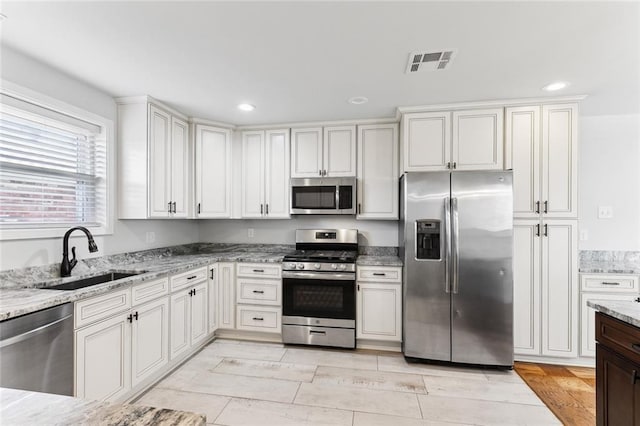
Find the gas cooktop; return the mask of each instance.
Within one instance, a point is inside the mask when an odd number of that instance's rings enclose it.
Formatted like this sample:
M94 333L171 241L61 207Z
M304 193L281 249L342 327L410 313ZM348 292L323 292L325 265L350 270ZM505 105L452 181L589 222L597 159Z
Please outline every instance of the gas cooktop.
M295 262L317 262L324 263L322 262L335 263L355 263L357 255L357 251L346 251L324 250L299 250L294 253L284 257L284 261Z

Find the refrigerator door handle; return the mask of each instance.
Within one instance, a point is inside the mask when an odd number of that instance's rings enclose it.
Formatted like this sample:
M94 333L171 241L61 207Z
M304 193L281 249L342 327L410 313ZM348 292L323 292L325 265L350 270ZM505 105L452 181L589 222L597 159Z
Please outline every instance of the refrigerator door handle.
M457 198L451 198L451 236L452 254L451 287L451 291L454 295L458 293L459 279L458 275L459 267L459 248L458 233L459 229L458 222L458 211Z
M444 236L443 240L444 244L445 260L445 293L451 293L451 277L450 273L451 263L451 245L450 241L451 231L451 225L450 220L451 222L450 198L446 197L444 200Z

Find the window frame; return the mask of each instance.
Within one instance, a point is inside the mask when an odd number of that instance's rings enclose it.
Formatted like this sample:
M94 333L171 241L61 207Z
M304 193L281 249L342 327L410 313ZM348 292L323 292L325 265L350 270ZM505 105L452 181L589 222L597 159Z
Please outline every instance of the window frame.
M105 209L104 213L105 223L98 226L77 224L88 228L94 236L107 235L112 235L114 230L115 194L115 145L114 124L112 120L43 94L26 88L0 78L0 93L37 106L93 124L101 128L100 139L104 139L106 147ZM26 225L19 227L13 224L11 228L0 228L0 241L31 239L40 239L62 237L64 233L71 226L54 224L48 225ZM5 105L0 103L0 112L5 111ZM7 112L14 108L9 105L6 105Z

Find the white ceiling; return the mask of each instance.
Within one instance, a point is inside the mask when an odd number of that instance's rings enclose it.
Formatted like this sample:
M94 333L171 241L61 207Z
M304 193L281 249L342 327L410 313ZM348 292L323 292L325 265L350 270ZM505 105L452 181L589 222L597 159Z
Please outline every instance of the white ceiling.
M1 23L2 43L89 83L116 97L148 94L171 105L191 116L239 124L387 117L395 114L395 107L481 100L550 96L540 88L558 79L570 82L571 86L553 95L589 94L582 106L583 115L640 113L640 3L636 2L342 2L338 3L320 2L16 2L4 0L0 9L8 17ZM458 48L457 55L448 70L430 73L404 74L409 52L417 49ZM258 108L250 114L237 111L236 105L242 102L254 103ZM346 102L352 96L367 96L370 103L357 106Z

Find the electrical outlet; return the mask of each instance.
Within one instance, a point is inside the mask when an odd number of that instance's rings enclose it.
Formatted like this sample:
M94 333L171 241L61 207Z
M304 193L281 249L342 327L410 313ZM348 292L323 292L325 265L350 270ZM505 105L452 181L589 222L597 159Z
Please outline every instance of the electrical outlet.
M588 239L588 231L586 230L580 230L579 235L580 241L587 241Z
M601 219L608 219L613 218L613 207L611 206L598 206L598 218Z
M254 228L248 228L247 230L247 234L248 238L254 238L255 232Z
M155 241L155 232L151 231L147 232L146 231L145 240L146 238L146 243L154 243Z

